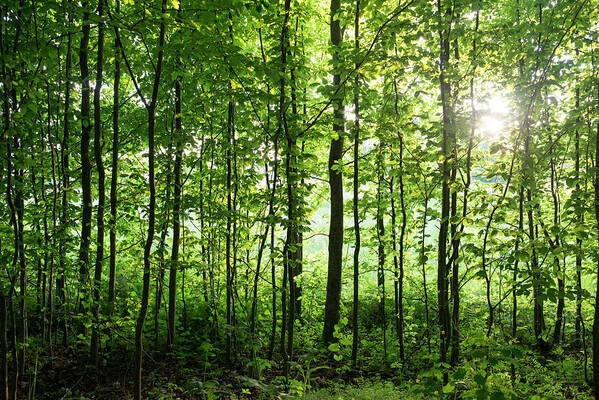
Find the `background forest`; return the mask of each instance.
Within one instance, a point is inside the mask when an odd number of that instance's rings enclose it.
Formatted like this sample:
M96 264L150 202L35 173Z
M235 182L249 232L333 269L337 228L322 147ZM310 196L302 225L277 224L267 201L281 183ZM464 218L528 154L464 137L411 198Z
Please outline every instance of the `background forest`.
M83 0L1 0L0 13L2 134L0 145L0 399L218 399L223 398L462 399L588 399L599 394L599 240L599 1L593 0Z

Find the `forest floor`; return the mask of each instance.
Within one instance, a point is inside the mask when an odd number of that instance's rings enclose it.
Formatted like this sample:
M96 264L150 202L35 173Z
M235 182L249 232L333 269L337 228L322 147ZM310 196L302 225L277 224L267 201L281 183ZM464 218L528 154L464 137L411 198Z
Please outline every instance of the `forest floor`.
M261 380L252 379L247 368L228 369L221 366L208 366L187 353L186 357L155 358L152 354L148 354L144 363L144 398L155 400L270 399L304 398L309 400L332 399L336 400L401 399L455 398L436 391L428 393L421 387L426 377L426 372L393 377L379 371L363 371L359 374L343 369L314 368L311 373L296 365L294 377L287 386L280 374L280 366L277 362L264 372ZM91 366L84 352L56 348L52 355L30 353L35 368L23 377L20 389L20 398L47 400L128 399L132 398L134 364L130 351L124 347L112 352L99 373ZM592 399L582 374L583 359L579 353L569 354L561 353L546 356L528 355L520 361L521 370L516 383L502 391L508 395L501 397L481 397L495 399ZM458 398L480 398L467 395L475 392L466 390L474 385L472 379L464 378L463 389L454 391ZM490 377L488 383L489 390L494 385L510 386L501 373L494 378Z

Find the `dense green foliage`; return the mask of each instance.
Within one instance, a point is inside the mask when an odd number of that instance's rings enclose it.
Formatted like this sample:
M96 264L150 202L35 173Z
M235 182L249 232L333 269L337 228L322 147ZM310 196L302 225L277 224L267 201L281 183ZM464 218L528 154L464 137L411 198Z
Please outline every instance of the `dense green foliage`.
M0 142L0 400L28 398L365 398L584 399L599 395L599 257L599 2L595 0L276 0L2 0L0 10L2 134Z

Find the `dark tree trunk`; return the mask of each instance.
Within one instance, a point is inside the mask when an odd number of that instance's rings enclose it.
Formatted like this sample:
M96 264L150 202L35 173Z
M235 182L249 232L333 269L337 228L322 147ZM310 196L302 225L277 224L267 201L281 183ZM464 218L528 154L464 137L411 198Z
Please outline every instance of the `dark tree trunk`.
M4 286L0 281L0 382L0 400L8 400L8 368L7 357L8 353L7 330L7 304Z
M592 363L593 371L593 386L595 398L599 400L599 259L597 262L597 277L594 315L593 330L593 349L592 347L593 359ZM595 171L594 194L594 204L596 220L599 225L599 121L597 121L595 156ZM599 105L599 84L597 87L597 102ZM597 243L599 246L599 228L598 231L598 239Z
M232 348L233 344L232 340L233 318L232 312L233 292L233 275L231 255L232 227L233 212L232 203L232 165L231 161L233 137L234 133L233 129L235 108L234 101L232 97L232 90L231 79L228 83L230 95L228 103L227 119L226 154L226 182L227 204L226 233L226 248L225 252L226 264L226 316L227 328L226 361L230 364L232 361ZM233 23L231 14L229 11L229 32L231 39L231 43L233 40Z
M60 148L61 164L62 188L60 222L59 255L59 263L56 280L57 294L60 304L60 319L59 323L62 329L62 342L63 348L67 346L67 305L65 288L66 274L66 265L67 237L69 230L68 215L69 217L69 196L68 196L70 184L69 171L69 159L70 109L71 78L72 58L72 35L69 30L67 38L67 51L65 63L65 92L64 109L63 136ZM69 9L69 16L68 20L71 24L73 19ZM70 5L70 1L67 1L67 5Z
M109 245L110 243L108 292L107 311L108 316L112 316L114 310L115 296L116 272L116 227L118 200L117 196L118 174L119 140L119 100L120 78L120 57L117 40L115 37L115 52L114 56L115 60L115 66L113 86L113 100L112 123L113 134L112 139L112 156L111 175L110 198L110 226ZM118 14L120 10L120 1L116 0L116 13ZM116 36L118 34L118 26L115 25Z
M22 377L25 373L26 347L28 335L27 290L27 269L25 253L24 238L24 218L23 177L24 171L15 166L14 170L15 190L15 205L17 216L18 238L19 272L20 282L20 317L18 322L19 326L18 334L21 347L19 350L19 373ZM23 150L16 137L14 141L16 150ZM18 160L17 153L15 151L15 159Z
M386 211L382 202L382 184L384 177L383 178L384 160L381 147L379 149L377 195L377 209L376 220L378 248L378 259L377 282L380 297L379 306L379 317L382 324L384 360L387 361L387 319L385 305L386 296L385 279L385 263L386 259L385 254L385 232L384 219L383 215Z
M356 369L359 340L359 328L358 324L359 304L359 258L361 242L359 218L359 154L360 122L359 109L360 87L359 74L356 73L354 80L354 111L355 115L354 128L353 170L353 219L355 238L355 243L353 257L353 298L352 321L352 331L353 335L352 346L352 366ZM354 48L357 55L360 48L359 32L360 22L360 0L356 0L356 5L354 25L354 31L355 41ZM359 65L356 60L355 67L357 70Z
M428 293L426 269L427 262L426 249L426 245L425 241L426 237L426 229L428 213L428 201L429 203L428 193L425 186L424 199L424 207L422 228L421 235L420 260L423 283L425 313L426 330L425 332L427 340L427 348L430 353L431 349L431 331L429 313L429 308Z
M101 100L100 98L103 75L104 23L98 23L98 41L96 70L96 81L94 89L94 155L98 177L98 201L96 221L97 229L97 242L93 289L94 292L93 327L90 350L92 362L98 367L100 361L98 355L99 349L99 328L100 290L102 274L104 254L104 220L105 198L105 172L103 162L103 137L101 115ZM99 0L98 11L98 16L101 21L103 17L103 12L104 0Z
M88 59L90 28L89 18L90 14L88 10L90 2L82 1L83 17L83 25L82 29L83 33L80 44L79 53L79 62L81 78L81 137L80 144L81 166L82 207L81 226L81 238L78 258L79 272L79 288L80 292L79 307L79 313L84 314L87 310L87 305L89 298L89 256L90 244L92 213L91 163L89 154L91 125L90 114L90 92Z
M581 306L582 302L582 238L577 233L576 238L575 263L576 277L576 307L575 330L575 346L580 348L581 342L581 332L582 310ZM579 197L581 188L580 185L580 133L578 129L578 123L580 122L580 118L578 115L576 121L577 126L575 133L575 195L576 193L575 204L577 205L581 204L581 200ZM576 88L576 101L575 106L576 112L579 112L580 100L580 90L578 86ZM584 224L584 213L579 213L577 217L577 224L580 229ZM578 57L579 53L578 49L576 49L576 56Z
M329 177L331 211L329 233L327 287L325 305L323 335L323 342L329 343L334 341L334 329L339 320L340 314L340 306L343 240L343 194L342 171L341 163L343 155L344 125L343 92L341 80L341 49L342 35L338 13L342 0L331 0L330 7L330 14L331 18L330 29L331 40L333 45L332 55L334 68L332 101L333 107L333 135L331 142L328 167Z
M168 333L168 346L172 348L175 344L176 300L177 275L179 251L180 231L181 195L182 190L181 175L183 147L182 114L181 83L183 78L180 74L175 81L175 147L176 151L174 169L173 230L173 237L169 279ZM178 14L178 18L181 19L181 2L179 2ZM179 67L182 67L180 60Z
M166 238L169 227L170 219L170 201L172 174L171 167L171 158L173 146L173 131L171 128L171 139L168 150L168 159L166 167L166 176L165 193L163 207L163 212L161 234L158 246L158 250L160 254L160 258L158 275L156 279L155 299L154 312L154 331L155 347L159 349L159 315L162 303L164 287L166 242ZM169 320L168 311L167 312L167 343L170 343L170 333L168 321ZM176 284L175 289L176 292Z
M440 362L446 362L450 339L450 323L448 289L447 241L448 235L450 207L450 170L448 165L451 124L449 101L450 89L446 80L445 71L448 66L449 58L449 42L447 30L439 30L440 42L440 80L442 111L443 116L441 150L442 161L441 170L442 187L441 204L441 218L438 238L437 273L438 308L440 336ZM442 12L441 0L438 0L438 11L440 16ZM444 384L447 380L447 375L444 373Z
M553 335L553 345L559 345L562 329L564 308L565 286L565 263L562 265L558 256L555 256L554 259L557 275L558 299L556 313L556 317ZM559 225L559 214L560 212L559 197L556 166L555 165L556 161L553 155L553 148L554 144L550 133L549 138L550 154L551 158L550 163L550 172L551 180L550 184L553 202L553 226L555 234L553 245L551 247L555 250L560 246Z
M148 221L148 228L144 252L143 284L141 304L135 327L135 381L134 396L135 400L141 400L142 396L141 386L142 376L143 346L143 328L147 313L148 305L150 284L151 262L150 258L155 229L155 210L156 198L155 175L155 114L161 75L162 71L162 67L165 38L165 22L164 15L166 11L166 0L162 0L161 10L163 17L161 18L158 49L158 54L153 84L152 95L150 102L147 106L148 118L148 183L150 190Z

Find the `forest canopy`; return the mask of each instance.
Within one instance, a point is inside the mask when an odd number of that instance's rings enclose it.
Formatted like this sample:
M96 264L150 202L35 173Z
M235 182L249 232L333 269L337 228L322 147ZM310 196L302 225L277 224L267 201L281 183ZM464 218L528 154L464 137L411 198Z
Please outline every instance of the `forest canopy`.
M271 398L536 399L599 399L599 0L1 0L0 5L0 81L2 128L0 143L0 399L267 399Z

